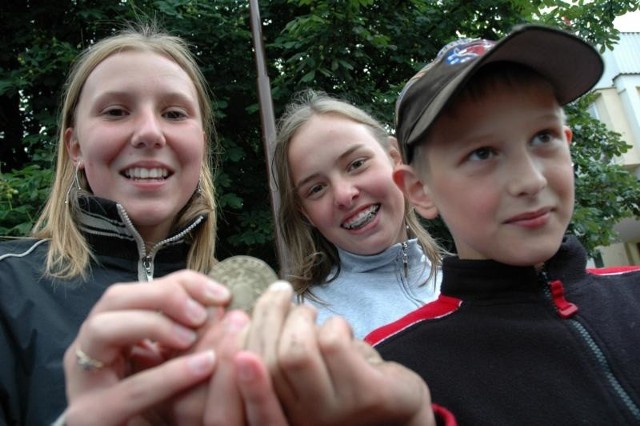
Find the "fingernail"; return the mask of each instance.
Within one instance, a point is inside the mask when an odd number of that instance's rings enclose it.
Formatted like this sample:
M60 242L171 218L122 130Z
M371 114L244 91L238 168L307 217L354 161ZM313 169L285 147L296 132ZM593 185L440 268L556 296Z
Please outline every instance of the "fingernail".
M228 288L212 280L208 280L205 291L205 296L209 299L215 301L221 300L224 301L228 300L231 296L230 292Z
M224 321L224 326L227 331L232 332L237 332L243 329L249 321L248 317L240 311L231 311L226 314Z
M203 322L207 318L207 313L204 307L203 307L193 299L189 299L187 302L186 313L189 319L191 319L194 323L198 324Z
M206 309L208 321L216 320L220 320L223 316L225 312L224 308L223 308L219 306L210 306L206 308Z
M278 280L269 285L268 290L269 291L288 291L292 292L293 290L291 285L289 282L282 280Z
M255 370L252 365L248 363L243 362L237 364L238 379L244 382L251 382L255 380L256 374Z
M174 328L176 335L180 341L188 345L190 345L196 341L197 337L196 332L188 328L182 326L178 324L174 324Z
M213 350L209 350L200 352L190 356L187 363L192 372L193 372L197 375L205 374L210 372L215 362L215 354Z

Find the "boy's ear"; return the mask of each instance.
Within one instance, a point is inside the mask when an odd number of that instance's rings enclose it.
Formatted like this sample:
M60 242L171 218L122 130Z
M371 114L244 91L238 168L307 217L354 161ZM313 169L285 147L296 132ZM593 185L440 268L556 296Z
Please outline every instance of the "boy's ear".
M413 168L405 164L401 164L394 169L393 175L393 179L396 184L402 191L408 200L420 215L426 219L435 219L438 215L438 210L431 197L427 192L427 188L421 181Z
M568 144L571 144L573 136L573 133L570 127L566 126L564 126L564 133Z
M82 161L82 153L80 145L75 135L74 130L71 126L65 130L64 134L64 138L65 148L68 154L74 165L80 164Z
M388 136L389 150L389 155L392 160L392 165L396 166L402 163L402 157L400 153L399 146L398 142L396 138L392 136Z

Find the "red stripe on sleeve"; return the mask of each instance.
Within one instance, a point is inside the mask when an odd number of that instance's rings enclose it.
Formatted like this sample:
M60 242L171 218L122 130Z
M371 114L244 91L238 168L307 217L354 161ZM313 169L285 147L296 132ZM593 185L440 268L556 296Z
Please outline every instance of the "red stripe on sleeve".
M456 311L462 303L461 299L440 295L436 300L421 307L409 313L403 317L395 321L371 331L364 339L366 342L374 346L384 340L391 336L420 321L439 318L450 314Z

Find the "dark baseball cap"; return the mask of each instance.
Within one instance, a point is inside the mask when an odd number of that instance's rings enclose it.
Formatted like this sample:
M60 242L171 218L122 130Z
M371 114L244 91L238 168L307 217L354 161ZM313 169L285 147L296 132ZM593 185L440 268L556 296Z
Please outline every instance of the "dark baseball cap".
M441 49L436 58L423 68L406 83L396 103L396 132L405 162L411 162L415 144L424 139L429 128L450 99L463 88L466 83L481 67L493 62L512 62L529 67L547 79L554 89L559 103L564 105L576 99L591 89L599 80L605 68L601 56L590 44L567 32L541 25L527 24L515 27L508 35L498 41L478 39L461 39L450 43Z

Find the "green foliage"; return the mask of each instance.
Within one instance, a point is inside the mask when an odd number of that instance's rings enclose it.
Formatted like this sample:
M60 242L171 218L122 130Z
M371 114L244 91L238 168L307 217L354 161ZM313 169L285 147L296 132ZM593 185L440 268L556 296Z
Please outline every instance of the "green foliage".
M47 198L53 173L51 169L45 170L36 165L29 165L20 170L9 173L0 174L0 235L7 236L23 236L29 234L31 228Z
M601 46L602 52L606 48L612 49L619 38L616 31L612 31L614 19L627 12L640 9L640 4L637 0L595 1L583 1L571 2L560 0L545 0L540 3L544 8L544 13L536 12L534 14L540 22L551 25L573 29L576 34L595 45Z
M51 178L53 148L57 140L56 115L66 72L79 49L121 28L126 21L155 19L166 29L189 40L212 90L218 138L221 144L219 168L216 178L220 209L218 255L221 259L232 254L249 253L276 264L268 180L261 129L248 2L241 0L123 0L115 2L92 0L51 0L47 2L3 2L0 8L2 23L0 61L0 172L0 234L26 234L45 198L47 185ZM517 23L533 21L568 27L599 46L612 46L618 38L611 21L626 11L638 8L637 0L568 1L554 0L479 0L472 2L448 0L273 0L261 2L262 29L275 113L278 117L294 92L311 86L350 100L375 115L392 129L395 97L406 80L435 55L441 46L459 36L500 37ZM570 108L571 123L576 129L576 142L573 146L577 171L577 206L573 228L590 249L611 239L611 227L619 218L638 213L638 184L610 160L624 149L618 138L587 116L584 102ZM441 223L431 222L435 234L450 238Z
M570 231L579 237L591 255L595 255L595 248L599 246L607 246L616 240L617 236L612 227L625 217L640 217L640 182L621 165L616 163L616 158L628 151L630 147L622 140L619 134L607 130L603 123L595 119L586 112L593 95L582 98L566 108L569 114L569 124L573 131L572 155L576 179L576 203L573 220L570 226Z

